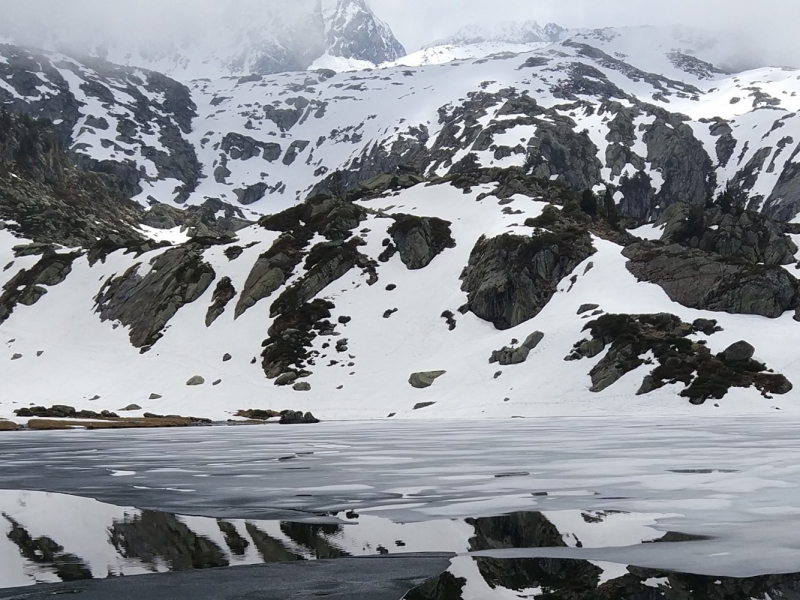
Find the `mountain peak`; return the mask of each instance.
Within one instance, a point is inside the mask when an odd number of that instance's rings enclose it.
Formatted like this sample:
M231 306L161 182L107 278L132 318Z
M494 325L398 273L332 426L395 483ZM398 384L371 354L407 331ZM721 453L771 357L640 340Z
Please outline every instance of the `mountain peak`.
M328 10L323 4L323 16L326 23L326 37L327 53L333 56L366 61L376 64L394 60L406 54L405 49L395 37L390 27L375 15L365 0L327 0Z

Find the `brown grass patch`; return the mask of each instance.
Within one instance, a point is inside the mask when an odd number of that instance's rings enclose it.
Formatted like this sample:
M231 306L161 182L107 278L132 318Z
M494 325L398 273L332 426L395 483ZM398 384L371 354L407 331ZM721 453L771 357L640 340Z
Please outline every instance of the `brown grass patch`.
M4 420L0 420L0 431L15 431L19 428L15 422Z
M166 418L125 418L103 421L95 421L91 422L63 420L31 419L27 425L30 430L63 430L83 427L88 430L105 429L159 428L186 427L193 425L191 418L177 417L168 417Z

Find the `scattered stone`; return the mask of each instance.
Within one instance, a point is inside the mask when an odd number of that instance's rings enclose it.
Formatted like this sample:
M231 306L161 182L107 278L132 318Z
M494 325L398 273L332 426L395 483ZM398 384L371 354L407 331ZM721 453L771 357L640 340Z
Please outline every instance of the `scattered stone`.
M102 398L100 397L102 396L96 395L89 399L89 401L96 401Z
M352 318L348 316L341 316L337 318L338 323L345 325L351 322Z
M217 386L222 383L222 379L219 379L212 382L212 386Z
M397 413L393 412L391 413L387 416L387 418L391 418L397 415L395 414Z
M204 384L205 382L204 378L198 375L191 377L186 383L187 386L199 386Z
M295 391L299 391L303 392L310 391L311 389L311 385L307 382L299 382L294 384L293 389Z
M151 393L148 399L151 400L157 400L162 398L163 396L156 393Z
M425 402L417 403L413 408L413 410L417 410L425 408L431 406L435 404L436 403L431 401L429 402Z
M253 420L268 420L268 419L281 416L281 413L273 410L251 409L249 410L238 410L235 416Z
M497 371L492 378L497 379L502 375L502 371Z
M119 410L121 411L125 411L125 412L142 410L142 407L137 404L131 404Z
M383 318L386 319L390 318L394 313L398 312L398 308L393 308L395 309L390 309L386 310L383 314Z
M24 357L22 356L24 355L17 353L16 353L12 356L11 360L18 360Z
M413 387L419 389L430 388L436 379L447 373L443 370L439 371L421 372L413 373L409 379L409 384Z
M222 358L223 362L227 362L231 360L232 358L231 354L225 353Z
M44 351L37 351L36 354L37 357L41 357L44 353Z
M398 288L396 284L388 284L386 287L386 291L393 291Z

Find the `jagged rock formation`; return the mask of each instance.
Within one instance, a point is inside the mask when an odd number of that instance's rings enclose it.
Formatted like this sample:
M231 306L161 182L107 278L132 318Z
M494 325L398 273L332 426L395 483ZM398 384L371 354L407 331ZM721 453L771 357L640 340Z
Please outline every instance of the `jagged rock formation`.
M622 254L629 259L626 268L639 279L658 284L671 299L687 307L740 314L752 314L776 318L797 306L798 280L781 267L729 260L724 257L675 244L663 245L651 242L642 242L626 247Z
M202 260L202 246L189 244L183 247L171 249L152 259L149 271L144 275L140 275L141 263L137 263L121 276L107 280L96 297L96 309L101 319L118 321L130 328L130 340L134 347L146 349L153 345L162 335L161 330L182 306L198 299L214 281L216 274L211 266Z
M491 322L499 329L510 329L536 316L555 294L558 283L594 252L589 234L579 229L561 233L541 232L527 237L505 234L489 239L482 237L476 244L470 256L469 263L462 274L462 290L468 294L468 309L481 318Z
M394 223L388 230L403 263L411 270L421 269L429 265L435 257L446 249L455 247L455 241L452 236L449 222L433 217L419 217L411 215L398 214L393 215Z
M643 365L658 363L653 371L644 379L637 394L645 394L671 383L683 383L687 387L680 393L694 404L701 404L710 399L722 399L731 387L755 387L764 395L789 393L794 387L783 375L767 373L767 367L753 359L752 345L740 342L713 356L704 340L694 342L688 336L708 328L707 322L684 323L676 316L664 313L652 315L603 315L586 325L591 334L591 339L578 342L568 360L579 360L585 357L597 356L607 348L607 353L590 372L593 392L600 392L611 386L628 373Z
M65 153L61 151L55 134L48 123L34 120L26 116L10 113L0 107L0 218L11 222L7 227L16 234L43 244L60 244L68 247L91 246L101 238L117 239L121 243L130 240L144 241L142 234L134 229L144 213L141 207L115 192L113 179L107 176L83 173L74 167Z

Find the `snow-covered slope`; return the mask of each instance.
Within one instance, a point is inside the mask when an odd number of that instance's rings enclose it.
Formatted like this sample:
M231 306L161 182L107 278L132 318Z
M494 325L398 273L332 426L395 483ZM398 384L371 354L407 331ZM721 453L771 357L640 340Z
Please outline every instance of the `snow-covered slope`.
M698 409L678 395L696 376L667 377L641 395L654 358L643 354L640 367L603 388L591 373L601 360L591 339L584 360L564 360L586 336L587 314L575 314L586 303L607 314L673 313L689 326L698 319L718 319L722 332L683 335L717 354L742 338L754 345L760 361L797 384L800 370L784 344L797 302L792 236L800 232L747 213L761 248L720 215L682 214L685 222L703 218L707 243L674 235L673 205L684 202L700 211L710 198L730 188L733 202L788 222L800 212L798 76L790 69L766 68L730 75L688 54L706 46L644 30L583 33L523 54L506 53L419 67L395 66L344 74L326 70L194 80L183 84L158 73L0 46L0 102L16 111L53 118L60 141L83 168L95 171L140 202L141 216L125 216L129 233L113 232L70 259L65 277L53 276L48 251L13 247L43 241L37 229L10 210L0 237L0 282L10 317L1 324L8 360L0 360L0 376L13 395L0 400L0 416L31 403L115 410L135 403L147 412L227 418L242 408L303 408L323 418L460 417L648 411L717 411L712 402ZM559 251L570 260L547 272L543 305L501 318L471 304L481 294L480 256L503 251L501 233L514 233L513 246L567 231L579 248ZM727 293L708 280L709 294L699 299L680 286L683 259L712 265L701 273L729 272L731 255L749 265L733 279L746 287ZM720 407L737 412L795 408L791 395L774 402L748 386L731 388ZM662 237L650 224L667 213L670 273L654 270L654 251L620 230L616 215L642 239ZM500 368L488 359L499 349L512 353L537 330L545 335L524 363ZM600 193L602 218L584 206L583 218L566 210L589 190ZM411 387L410 375L446 370L428 389ZM720 226L747 247L741 256L715 237ZM568 222L552 221L549 204L565 207ZM361 3L339 3L344 20L360 11ZM272 385L283 374L311 388ZM268 225L241 225L286 210ZM383 39L384 30L376 26L358 32ZM525 221L543 216L544 233ZM405 244L413 248L398 256L389 249ZM176 245L155 248L143 238ZM186 386L198 374L207 384Z

